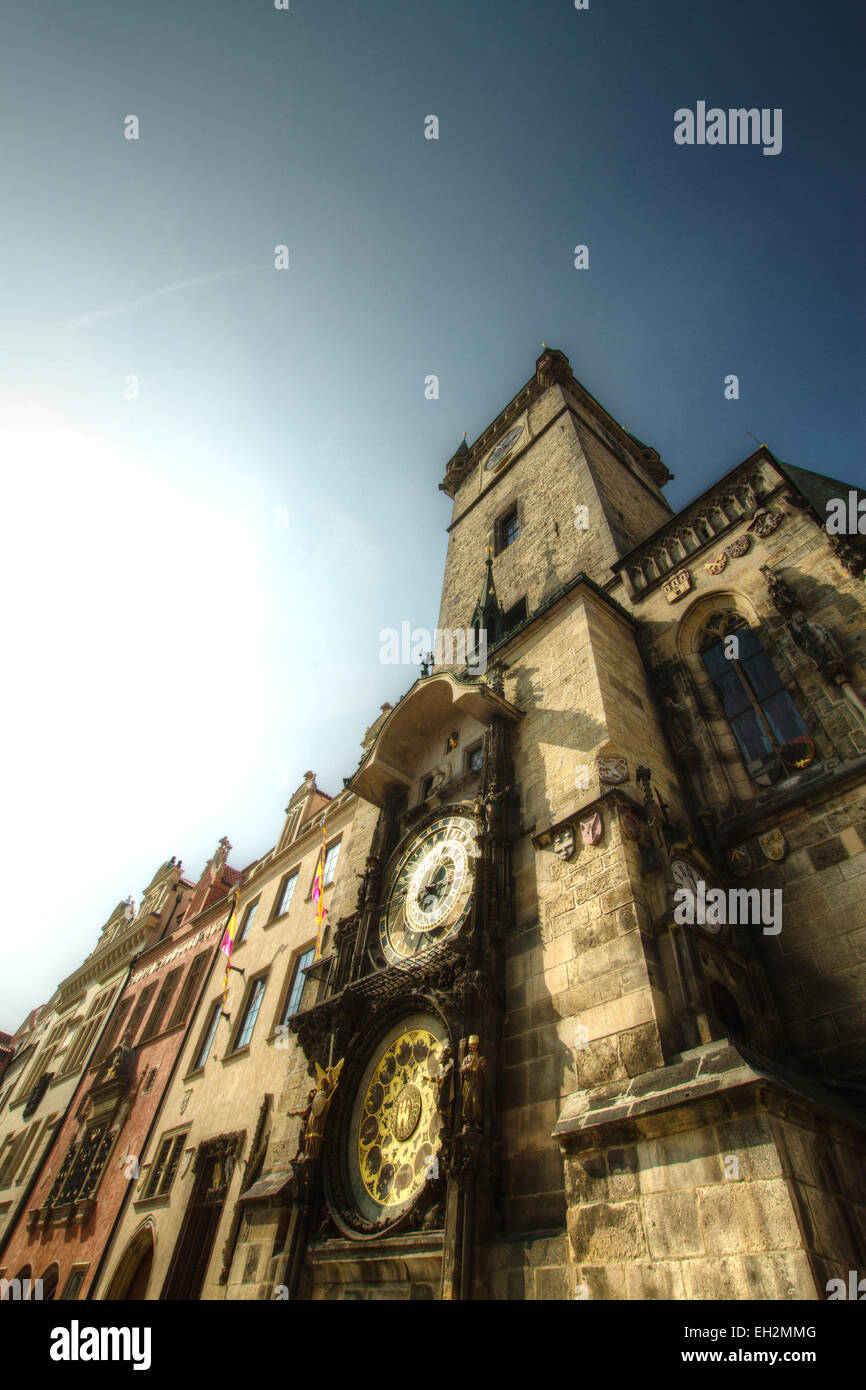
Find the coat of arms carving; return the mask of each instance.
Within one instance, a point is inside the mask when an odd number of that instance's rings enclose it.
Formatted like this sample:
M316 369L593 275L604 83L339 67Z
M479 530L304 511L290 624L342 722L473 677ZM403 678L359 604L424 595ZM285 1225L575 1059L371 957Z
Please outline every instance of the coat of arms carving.
M751 542L751 537L748 535L743 535L724 548L724 553L731 559L739 558L748 552Z
M727 858L730 869L737 877L745 877L751 872L753 867L751 851L746 844L730 848Z
M761 538L771 535L783 520L782 515L765 510L758 513L748 528Z
M775 829L757 837L763 853L767 859L776 862L784 860L787 849L787 843L781 830Z
M554 835L552 845L554 853L562 860L568 860L572 857L575 847L575 841L574 828L570 823L559 829Z
M580 821L582 842L589 846L596 844L600 840L603 829L603 822L601 813L597 811L592 815Z
M674 575L661 586L668 602L673 603L689 592L692 586L690 570L681 570Z
M628 765L625 757L601 756L596 759L597 771L600 782L615 785L621 784L628 780Z

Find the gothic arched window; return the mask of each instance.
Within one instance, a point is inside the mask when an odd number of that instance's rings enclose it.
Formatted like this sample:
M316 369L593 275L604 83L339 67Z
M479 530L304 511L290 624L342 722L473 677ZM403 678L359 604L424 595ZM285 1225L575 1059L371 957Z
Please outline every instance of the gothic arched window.
M735 736L750 775L757 779L771 770L783 768L781 751L796 740L808 739L808 732L795 704L757 635L740 615L732 612L715 615L708 621L700 649L702 659L722 704L725 716Z

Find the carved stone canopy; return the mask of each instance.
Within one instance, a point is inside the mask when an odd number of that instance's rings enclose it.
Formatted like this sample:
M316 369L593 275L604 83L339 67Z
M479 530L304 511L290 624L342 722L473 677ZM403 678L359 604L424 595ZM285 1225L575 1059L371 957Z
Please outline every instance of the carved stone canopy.
M396 707L388 713L367 750L359 768L346 785L356 794L375 805L383 806L389 792L408 788L412 783L419 758L431 737L439 729L443 739L455 726L454 713L466 713L488 726L496 716L515 723L523 716L521 711L486 685L462 683L447 673L418 680Z

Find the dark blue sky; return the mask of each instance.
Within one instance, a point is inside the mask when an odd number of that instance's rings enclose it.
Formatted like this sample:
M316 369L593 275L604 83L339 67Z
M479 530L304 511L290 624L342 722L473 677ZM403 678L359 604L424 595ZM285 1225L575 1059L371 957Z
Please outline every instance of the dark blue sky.
M415 673L379 663L380 629L435 625L450 506L436 487L464 429L473 440L531 375L543 339L567 352L577 376L627 428L657 448L676 477L667 494L677 507L753 451L749 430L787 461L863 484L864 341L862 19L853 4L591 1L587 12L566 3L338 3L168 0L41 0L4 14L0 69L0 406L6 501L3 571L18 678L9 695L7 852L15 917L29 920L32 951L0 985L0 1026L11 1026L89 951L108 912L173 852L195 876L224 832L241 867L274 843L288 793L311 767L331 792L355 766L364 729ZM783 150L675 145L674 110L706 105L783 109ZM590 246L590 270L573 269L575 244ZM275 245L289 245L290 270L273 270ZM740 401L723 399L726 374L739 375ZM140 140L122 138L126 115L139 116ZM439 141L423 139L428 114L439 117ZM427 375L439 376L439 400L424 399ZM138 378L139 399L125 399L127 377Z

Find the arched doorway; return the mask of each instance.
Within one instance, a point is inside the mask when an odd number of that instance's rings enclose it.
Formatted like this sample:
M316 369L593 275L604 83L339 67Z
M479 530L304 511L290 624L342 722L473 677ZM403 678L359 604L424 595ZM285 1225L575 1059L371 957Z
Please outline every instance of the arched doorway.
M50 1301L55 1299L60 1274L59 1265L55 1262L48 1266L43 1272L41 1276L42 1290L41 1295L42 1301Z
M145 1299L153 1262L154 1252L153 1232L149 1225L135 1235L120 1260L106 1292L104 1296L105 1300L122 1301L139 1301Z

